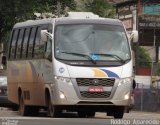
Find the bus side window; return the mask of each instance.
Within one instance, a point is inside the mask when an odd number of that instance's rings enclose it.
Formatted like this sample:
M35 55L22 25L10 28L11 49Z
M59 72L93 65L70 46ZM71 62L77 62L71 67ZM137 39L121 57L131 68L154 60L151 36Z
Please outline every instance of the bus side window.
M45 54L45 58L49 60L50 61L52 61L52 40L50 39L49 38L46 46Z
M27 45L29 40L30 32L30 28L27 28L25 31L24 39L22 47L22 58L26 58L27 52Z
M32 58L33 56L33 49L35 42L36 37L37 27L33 27L31 31L31 34L29 39L28 48L28 58Z
M37 31L36 40L35 39L34 53L34 58L44 58L45 48L45 42L41 41L40 36L40 32L41 34L42 27L39 27Z
M19 59L21 58L21 48L23 40L24 34L24 29L21 29L20 31L18 40L17 45L17 49L15 50L17 50L16 54L16 58Z
M12 51L11 53L12 47L13 38L15 31L14 29L12 32L12 34L9 45L9 55L8 53L9 60L11 57L11 55Z
M13 31L13 37L11 41L11 45L10 54L10 59L15 59L16 53L16 46L18 38L19 30L17 29Z

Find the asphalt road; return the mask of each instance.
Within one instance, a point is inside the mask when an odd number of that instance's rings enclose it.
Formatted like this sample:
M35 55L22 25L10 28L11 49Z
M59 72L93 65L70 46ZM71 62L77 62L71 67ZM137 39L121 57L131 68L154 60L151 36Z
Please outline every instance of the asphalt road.
M35 117L23 117L18 114L18 112L14 112L10 110L6 109L0 109L0 125L160 125L160 113L141 112L137 112L133 111L129 113L125 113L124 118L120 120L121 119L113 119L113 117L109 117L104 113L96 113L96 116L93 118L78 118L77 114L75 113L64 113L61 118L50 118L45 115L45 112L41 112L39 116Z

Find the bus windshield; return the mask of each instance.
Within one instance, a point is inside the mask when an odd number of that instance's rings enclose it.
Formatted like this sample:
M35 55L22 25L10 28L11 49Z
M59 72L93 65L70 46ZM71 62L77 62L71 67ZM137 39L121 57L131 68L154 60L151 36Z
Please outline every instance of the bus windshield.
M62 25L57 25L55 31L55 56L57 59L68 60L66 61L73 60L79 60L84 61L92 59L92 60L101 61L122 61L128 60L131 58L129 46L124 28L121 26L117 25L97 24L64 24Z

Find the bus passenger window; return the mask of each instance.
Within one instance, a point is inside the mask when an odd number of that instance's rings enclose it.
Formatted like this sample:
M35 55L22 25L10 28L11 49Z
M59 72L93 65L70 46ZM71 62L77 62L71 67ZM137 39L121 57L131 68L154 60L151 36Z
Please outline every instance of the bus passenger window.
M37 33L35 41L34 52L34 58L44 58L45 48L45 43L41 41L40 37L40 33L42 29L43 28L39 27Z
M22 54L22 58L26 58L27 52L27 44L29 39L30 29L31 28L27 28L25 32L24 41L23 41Z
M18 36L19 30L15 30L14 32L13 30L13 36L11 46L10 55L10 59L14 59L15 57L16 52L15 54L16 50L15 52L16 48L16 47Z
M17 43L16 56L17 59L22 58L20 57L21 55L21 50L23 39L24 33L24 29L21 29L19 35L18 42Z
M50 38L47 43L46 51L45 54L45 58L46 58L50 61L52 61L52 40Z
M29 39L28 48L28 57L31 58L33 57L33 53L32 55L33 51L33 48L36 36L37 28L38 27L34 27L33 29L32 27L31 34Z

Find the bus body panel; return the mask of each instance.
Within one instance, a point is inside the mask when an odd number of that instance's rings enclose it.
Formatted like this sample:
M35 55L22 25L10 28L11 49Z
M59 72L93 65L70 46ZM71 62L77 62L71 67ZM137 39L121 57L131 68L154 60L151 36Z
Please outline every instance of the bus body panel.
M18 104L18 88L19 90L20 88L24 95L24 100L26 105L30 105L45 106L45 84L49 84L53 83L52 63L51 63L47 60L45 60L41 59L43 60L38 60L20 61L15 62L13 61L9 61L8 64L8 85L9 83L8 89L9 93L8 94L8 98L15 103Z
M10 75L9 81L8 81L11 86L9 86L9 92L13 92L11 93L13 94L9 93L9 98L16 101L14 102L18 104L17 95L18 97L18 88L22 88L21 89L26 92L29 91L29 94L34 96L30 96L30 100L26 100L25 104L30 105L46 106L45 105L45 95L44 84L54 84L58 85L54 89L49 91L53 91L59 96L53 96L53 100L59 100L54 102L57 105L76 105L78 102L83 101L91 101L91 102L96 100L98 99L91 99L93 100L87 99L78 99L81 98L80 93L78 96L79 91L74 88L77 88L77 84L75 78L114 78L116 79L120 78L122 71L123 73L122 69L127 69L123 67L131 66L131 62L125 65L126 66L119 67L119 72L120 74L117 73L118 71L117 67L109 68L101 68L81 67L69 66L65 69L68 73L69 72L66 76L62 73L59 71L61 67L60 68L55 64L56 67L54 67L57 72L55 75L51 75L52 73L51 67L50 67L50 63L48 63L49 65L40 62L40 60L36 60L38 61L30 61L28 62L28 66L26 67L26 62L22 61L19 63L14 64L10 63L9 63L13 68L14 66L14 71L16 68L19 73L20 74L11 73L11 71L9 71ZM112 91L115 91L113 98L109 99L106 100L106 102L112 102L113 104L120 105L126 105L127 101L123 100L125 94L130 92L131 84L131 83L127 85L120 87L117 90L118 81L117 79L116 85ZM63 83L63 81L58 81L53 79L54 77L55 76L64 76L72 79L71 83ZM60 91L64 93L66 97L66 100L60 100L58 91ZM105 75L105 71L100 69L104 69L112 73L111 75L116 75L114 76ZM128 72L125 71L125 74L130 74L126 77L131 77L131 72L128 69ZM104 99L99 99L97 100L101 102L105 100ZM103 71L103 72L98 73L100 74L94 72L97 71ZM47 62L49 61L43 60L41 62ZM23 70L22 69L23 66L27 68ZM116 70L117 72L111 72L112 71ZM16 82L17 78L18 80L17 85ZM73 73L70 76L69 73ZM41 66L43 68L40 70ZM12 70L13 70L12 68L8 68ZM76 72L73 71L75 70ZM44 71L42 72L39 71ZM44 76L41 75L43 74ZM40 94L41 96L38 95ZM121 97L119 96L122 95Z

